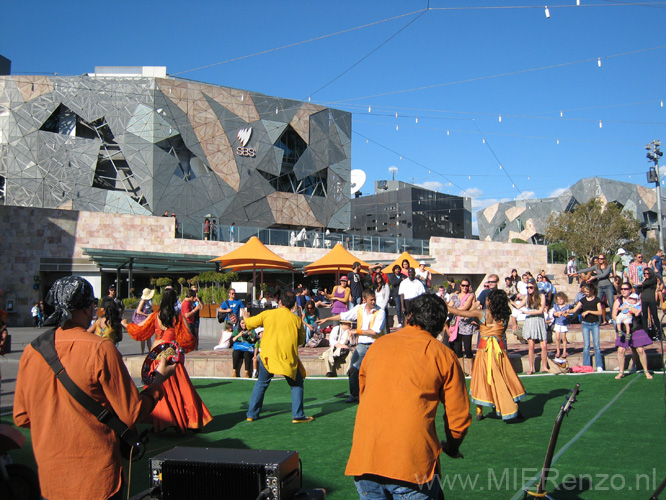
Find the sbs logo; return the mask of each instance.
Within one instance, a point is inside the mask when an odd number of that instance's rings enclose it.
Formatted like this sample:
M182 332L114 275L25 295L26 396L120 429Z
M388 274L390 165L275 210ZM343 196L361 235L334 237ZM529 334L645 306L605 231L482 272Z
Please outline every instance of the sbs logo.
M256 155L254 148L248 148L246 147L251 137L252 133L252 127L248 127L238 131L237 138L241 146L236 148L236 152L238 156L251 157L255 157Z

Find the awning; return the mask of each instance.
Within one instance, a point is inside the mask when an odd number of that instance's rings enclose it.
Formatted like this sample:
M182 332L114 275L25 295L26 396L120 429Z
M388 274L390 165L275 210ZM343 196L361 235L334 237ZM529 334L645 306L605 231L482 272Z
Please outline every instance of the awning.
M121 269L131 269L135 273L199 274L203 272L217 270L217 264L209 262L215 255L199 255L168 253L147 252L103 249L84 248L83 253L91 258L101 270L114 271Z

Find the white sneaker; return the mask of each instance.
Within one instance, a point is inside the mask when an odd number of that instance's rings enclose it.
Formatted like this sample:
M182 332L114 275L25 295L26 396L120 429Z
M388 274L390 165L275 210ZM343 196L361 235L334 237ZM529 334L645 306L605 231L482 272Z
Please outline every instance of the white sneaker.
M599 366L600 367L597 367L596 371L599 372L604 372L604 371L603 367Z

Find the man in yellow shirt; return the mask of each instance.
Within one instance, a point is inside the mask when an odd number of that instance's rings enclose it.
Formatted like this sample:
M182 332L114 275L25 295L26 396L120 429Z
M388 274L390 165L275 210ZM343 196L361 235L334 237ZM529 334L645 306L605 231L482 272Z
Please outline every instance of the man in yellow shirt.
M443 300L433 294L424 294L414 298L403 329L377 339L367 352L360 369L360 400L355 423L352 447L345 474L354 477L360 499L389 498L393 495L416 500L436 500L441 492L439 458L442 451L452 458L460 458L459 448L470 424L469 403L462 371L453 352L435 338L443 329L448 311ZM439 442L435 426L435 416L440 402L445 405L444 422L446 441Z
M292 405L292 423L303 423L311 421L315 418L305 416L303 408L303 382L306 372L298 357L298 345L305 343L305 330L301 318L292 312L296 302L295 294L291 291L282 292L278 309L264 311L257 316L252 317L246 316L245 323L248 331L263 326L263 332L258 370L258 378L253 389L247 414L247 421L258 420L263 404L264 395L274 375L283 375L291 387Z

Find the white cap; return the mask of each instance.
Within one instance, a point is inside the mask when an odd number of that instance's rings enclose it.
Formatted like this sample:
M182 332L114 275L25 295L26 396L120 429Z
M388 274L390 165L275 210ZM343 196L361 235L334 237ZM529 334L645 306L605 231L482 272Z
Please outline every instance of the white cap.
M425 261L421 261L420 260L419 265L426 265L426 262Z
M623 248L619 248L617 252L619 254L617 255L622 255L627 253Z
M639 299L639 296L635 293L631 293L633 294L630 294L629 298L637 300Z

